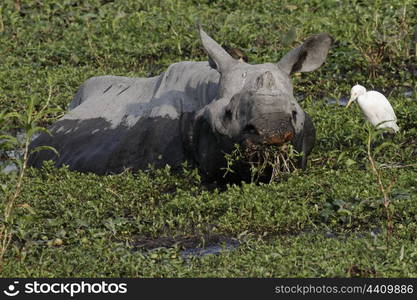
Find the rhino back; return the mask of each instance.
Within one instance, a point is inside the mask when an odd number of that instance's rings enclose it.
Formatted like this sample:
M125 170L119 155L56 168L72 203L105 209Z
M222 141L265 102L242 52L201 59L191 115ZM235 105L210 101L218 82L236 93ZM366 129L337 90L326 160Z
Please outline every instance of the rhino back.
M184 115L189 116L213 100L217 93L218 73L210 68L207 62L182 62L171 65L162 75L150 78L134 78L115 76L103 76L90 78L79 88L69 107L70 111L49 128L51 135L43 134L32 142L31 148L47 144L59 151L59 157L47 149L31 155L29 164L39 167L44 160L55 160L57 167L65 164L74 170L101 174L110 173L118 173L127 168L142 169L153 163L158 167L167 164L178 166L186 159L184 148L183 125L189 123L180 121Z

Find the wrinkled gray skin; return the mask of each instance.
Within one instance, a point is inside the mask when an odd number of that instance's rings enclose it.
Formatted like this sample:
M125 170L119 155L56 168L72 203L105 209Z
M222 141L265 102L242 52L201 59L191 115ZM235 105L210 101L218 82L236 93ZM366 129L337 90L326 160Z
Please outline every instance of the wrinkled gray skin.
M151 78L133 78L114 76L102 76L89 79L79 89L70 105L70 111L49 128L52 135L43 134L32 142L31 148L46 144L55 147L61 155L57 156L49 150L42 150L31 155L29 164L40 168L42 161L51 159L55 161L56 166L69 165L70 169L100 174L119 173L128 168L134 170L147 168L150 163L160 168L168 164L177 169L186 161L198 168L208 181L222 178L226 162L223 154L232 151L234 144L281 144L288 141L305 154L300 162L303 169L306 165L306 159L314 144L315 130L311 119L301 108L293 96L293 90L290 73L312 71L320 67L326 58L332 39L328 34L313 35L299 47L290 51L278 62L253 65L233 59L221 46L200 29L201 41L210 58L212 67L206 62L181 62L170 65L166 72Z

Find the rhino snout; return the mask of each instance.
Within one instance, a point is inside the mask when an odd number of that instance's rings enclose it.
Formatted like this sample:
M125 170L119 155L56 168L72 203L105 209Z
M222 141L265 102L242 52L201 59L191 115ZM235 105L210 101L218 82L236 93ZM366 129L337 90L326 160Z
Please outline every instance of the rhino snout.
M295 134L295 132L289 117L282 119L270 115L253 121L244 126L241 133L244 140L248 141L252 144L281 145L292 140Z

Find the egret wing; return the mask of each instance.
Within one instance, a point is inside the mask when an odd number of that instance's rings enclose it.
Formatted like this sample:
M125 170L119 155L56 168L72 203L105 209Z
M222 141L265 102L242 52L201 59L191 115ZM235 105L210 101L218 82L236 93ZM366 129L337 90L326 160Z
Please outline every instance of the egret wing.
M385 96L378 92L374 91L370 91L365 94L358 99L358 102L362 110L369 122L375 126L385 121L391 121L395 122L397 119L395 114L391 105Z

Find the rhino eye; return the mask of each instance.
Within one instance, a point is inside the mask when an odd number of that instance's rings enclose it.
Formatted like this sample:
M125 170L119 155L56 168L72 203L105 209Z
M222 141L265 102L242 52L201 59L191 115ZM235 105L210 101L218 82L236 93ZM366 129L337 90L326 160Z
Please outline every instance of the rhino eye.
M296 111L292 111L292 117L294 122L296 122L297 118L297 112Z

